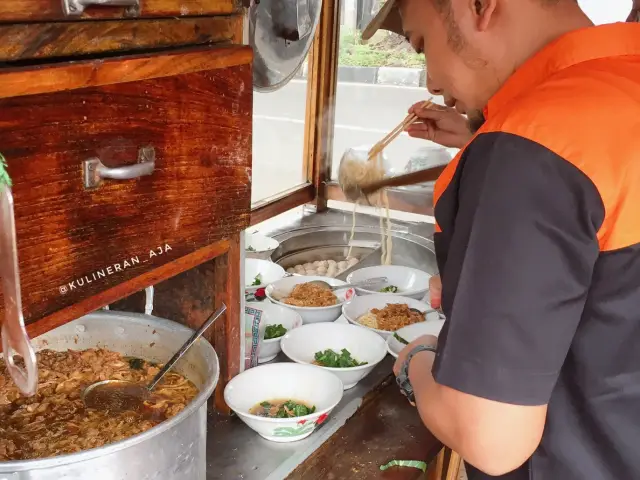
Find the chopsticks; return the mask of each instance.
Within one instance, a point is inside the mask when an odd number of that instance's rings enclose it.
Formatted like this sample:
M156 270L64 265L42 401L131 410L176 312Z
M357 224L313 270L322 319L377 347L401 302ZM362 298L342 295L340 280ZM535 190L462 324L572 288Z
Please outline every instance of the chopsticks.
M379 154L396 138L406 129L406 127L418 120L418 116L412 113L408 115L405 119L388 134L371 148L368 154L368 160L371 160ZM430 100L423 102L422 107L427 108L429 107L434 103Z

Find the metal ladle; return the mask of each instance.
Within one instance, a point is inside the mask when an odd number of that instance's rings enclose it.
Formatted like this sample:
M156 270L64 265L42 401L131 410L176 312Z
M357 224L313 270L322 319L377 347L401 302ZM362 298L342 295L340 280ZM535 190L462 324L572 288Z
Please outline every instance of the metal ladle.
M388 280L387 277L376 277L359 282L342 285L333 286L326 282L321 280L313 280L308 283L333 291L341 289L358 287L361 288L371 287L387 283Z
M140 410L143 405L144 401L148 399L152 390L190 348L217 319L226 311L226 305L222 304L220 308L211 315L200 327L182 346L151 381L148 385L141 385L133 382L121 380L107 380L95 383L87 387L82 394L82 399L85 405L90 408L113 411Z
M20 280L18 259L17 242L12 192L8 182L0 177L0 282L3 292L5 306L4 313L4 321L1 328L2 340L2 349L7 371L18 388L25 396L34 396L38 386L38 370L36 356L26 331L22 310ZM2 163L0 163L0 174L2 172ZM4 159L0 154L0 162Z
M433 313L437 313L441 319L445 318L444 312L443 311L441 307L437 308L438 309L430 308L423 312L420 310L416 308L409 308L410 311L417 313L425 317L425 321L427 318L428 314Z
M332 291L357 287L363 288L376 286L377 285L381 285L387 282L387 277L378 277L354 283L349 283L342 285L333 286L326 282L321 280L314 280L306 282ZM274 290L269 294L274 300L279 301L287 297L291 294L291 291L287 292L280 290Z

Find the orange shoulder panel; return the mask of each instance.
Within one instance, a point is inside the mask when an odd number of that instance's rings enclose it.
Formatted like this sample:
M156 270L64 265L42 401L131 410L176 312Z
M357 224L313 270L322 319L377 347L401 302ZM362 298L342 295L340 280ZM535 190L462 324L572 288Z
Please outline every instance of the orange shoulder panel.
M594 60L576 65L561 71L530 92L516 99L512 105L498 113L483 126L482 132L500 131L517 135L539 143L574 165L592 180L601 196L605 209L605 220L597 235L601 250L616 250L640 243L640 56L623 56ZM439 193L443 190L444 179L440 182Z

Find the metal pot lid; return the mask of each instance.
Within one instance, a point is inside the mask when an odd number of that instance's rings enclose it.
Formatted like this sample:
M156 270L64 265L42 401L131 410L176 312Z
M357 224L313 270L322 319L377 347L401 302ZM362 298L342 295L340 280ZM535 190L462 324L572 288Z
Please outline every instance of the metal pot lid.
M249 43L254 51L253 74L253 85L255 90L261 92L270 92L283 87L292 79L304 61L311 46L320 17L322 0L260 0L253 1L249 9Z

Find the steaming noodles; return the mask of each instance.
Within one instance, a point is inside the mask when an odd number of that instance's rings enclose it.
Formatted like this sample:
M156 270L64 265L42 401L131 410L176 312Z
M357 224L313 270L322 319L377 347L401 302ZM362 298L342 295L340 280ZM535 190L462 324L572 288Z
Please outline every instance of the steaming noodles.
M369 161L366 156L362 158L356 150L350 149L345 154L342 159L339 172L339 183L345 192L383 179L385 175L382 153L378 154ZM386 188L367 197L369 203L379 208L383 205L386 215L386 229L383 218L380 214L381 244L382 253L381 260L381 265L390 265L392 249L391 224L388 198ZM351 257L352 243L355 235L356 219L356 211L359 200L354 203L352 218L352 227L349 242L350 247L347 257Z

